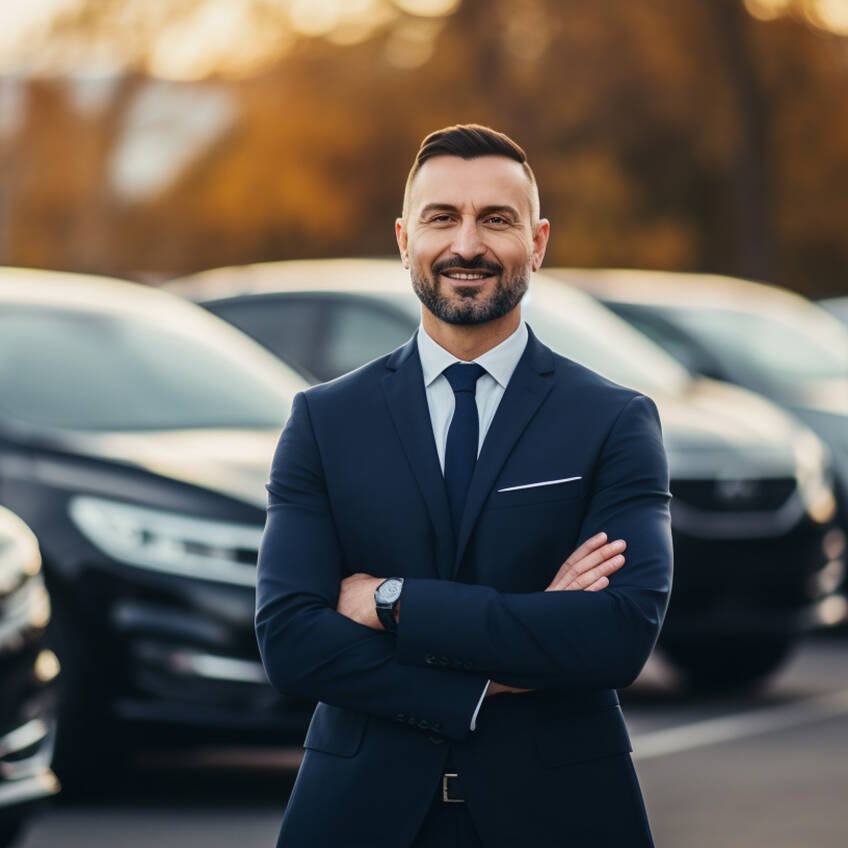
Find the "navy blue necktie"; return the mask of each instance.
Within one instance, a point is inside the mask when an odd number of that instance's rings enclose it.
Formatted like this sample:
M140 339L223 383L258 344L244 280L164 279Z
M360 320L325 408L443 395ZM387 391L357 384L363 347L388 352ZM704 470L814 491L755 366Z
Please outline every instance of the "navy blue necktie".
M479 424L476 400L476 382L486 371L480 364L458 362L446 368L443 372L455 394L455 407L448 433L445 454L444 475L455 537L459 535L461 520L477 456L479 433Z

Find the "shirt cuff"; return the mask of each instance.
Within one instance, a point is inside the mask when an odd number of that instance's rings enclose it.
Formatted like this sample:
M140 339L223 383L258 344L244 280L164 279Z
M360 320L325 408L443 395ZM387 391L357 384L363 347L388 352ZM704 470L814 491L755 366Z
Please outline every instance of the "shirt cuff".
M477 716L483 701L486 695L487 690L491 680L488 680L486 683L471 720L470 726L470 730L473 731L476 729L476 722Z

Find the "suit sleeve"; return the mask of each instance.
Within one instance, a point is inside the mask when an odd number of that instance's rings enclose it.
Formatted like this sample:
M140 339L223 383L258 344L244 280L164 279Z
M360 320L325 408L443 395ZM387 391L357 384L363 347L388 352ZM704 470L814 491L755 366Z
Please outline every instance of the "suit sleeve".
M440 668L416 668L397 661L395 636L357 623L335 611L343 575L341 551L330 509L318 447L313 433L306 396L299 392L294 399L292 412L278 442L270 472L266 521L258 556L255 619L255 630L261 659L270 684L281 693L310 698L435 730L456 741L465 738L487 675Z
M636 679L655 645L667 607L672 581L673 556L671 538L667 463L657 408L651 399L637 394L626 403L608 434L600 454L589 504L579 535L579 543L603 530L611 541L622 537L627 543L625 566L610 577L610 586L599 592L567 591L500 593L490 587L427 579L407 579L404 584L397 647L399 661L409 665L429 665L440 655L461 660L466 668L481 671L502 683L530 688L622 688Z

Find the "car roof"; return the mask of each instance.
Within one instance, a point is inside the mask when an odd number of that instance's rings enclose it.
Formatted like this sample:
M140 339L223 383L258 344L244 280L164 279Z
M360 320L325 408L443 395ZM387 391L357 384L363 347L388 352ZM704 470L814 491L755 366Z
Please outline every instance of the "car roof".
M11 305L47 309L62 309L90 314L112 315L121 318L133 317L186 337L201 338L213 333L252 357L265 368L284 369L292 379L295 373L260 345L226 322L197 305L159 288L110 277L48 270L0 267L0 310Z
M638 304L692 307L736 308L747 312L767 308L798 308L799 304L809 304L808 300L799 294L774 285L716 274L624 269L547 268L546 273L586 291L604 301Z
M390 293L405 293L409 288L409 276L398 259L336 258L281 261L267 262L216 268L176 279L164 284L166 289L192 300L202 302L249 294L307 291Z
M415 298L410 286L409 271L403 268L399 259L375 258L334 258L267 262L217 268L172 280L163 287L169 291L200 303L248 295L313 292L320 293L342 293ZM545 298L566 299L572 306L578 301L589 308L598 307L591 296L543 273L538 273L533 276L530 286L531 299L535 291Z
M195 308L183 302L172 294L147 285L110 277L61 271L10 267L0 267L0 305L13 305L48 307L122 313L133 313L141 316L163 318L163 309L195 314Z

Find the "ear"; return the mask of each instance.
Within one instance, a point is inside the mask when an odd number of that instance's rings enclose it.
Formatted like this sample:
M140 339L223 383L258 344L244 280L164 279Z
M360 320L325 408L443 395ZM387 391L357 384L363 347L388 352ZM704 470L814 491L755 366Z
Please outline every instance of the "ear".
M538 271L541 267L545 254L550 232L550 224L549 220L544 218L539 220L534 231L533 238L532 269L534 272Z
M403 218L398 217L395 222L395 234L402 262L404 268L409 268L409 264L407 251L408 239L408 235Z

